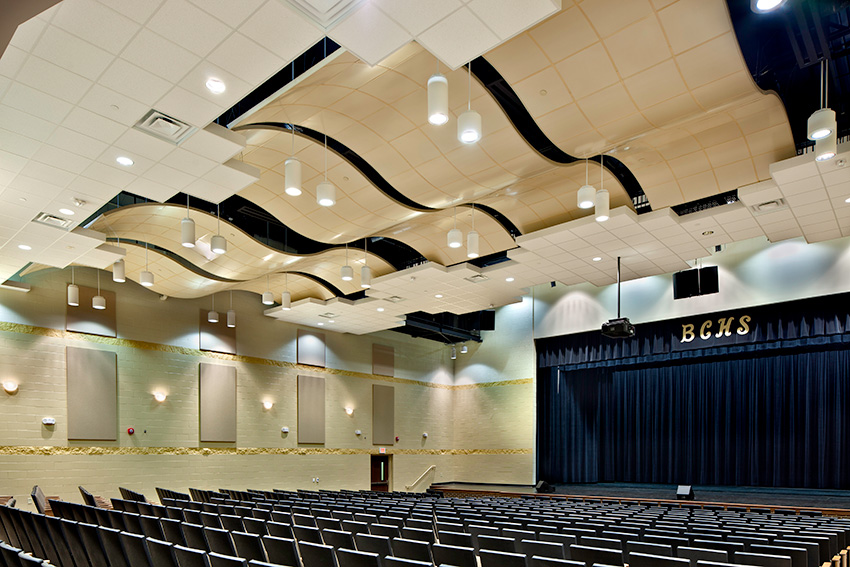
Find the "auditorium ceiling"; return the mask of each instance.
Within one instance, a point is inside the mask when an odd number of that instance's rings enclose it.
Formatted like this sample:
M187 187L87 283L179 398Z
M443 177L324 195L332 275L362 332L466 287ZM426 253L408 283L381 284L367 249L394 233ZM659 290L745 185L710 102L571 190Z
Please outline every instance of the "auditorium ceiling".
M0 59L0 281L48 268L88 266L106 270L123 257L128 279L136 283L146 268L156 276L151 292L178 298L197 298L228 291L274 294L276 305L264 308L266 315L294 323L360 334L398 327L413 312L465 314L518 301L535 285L552 282L606 285L616 281L616 258L622 258L624 280L682 270L727 243L758 238L771 241L802 237L811 242L850 236L850 176L845 171L846 147L831 161L816 163L799 138L801 114L756 83L736 34L759 24L742 0L529 0L524 7L481 0L367 0L329 3L306 0L241 0L237 3L179 0L136 2L65 0L20 25ZM449 122L439 127L428 123L426 84L436 71L448 77ZM577 190L587 183L609 190L611 215L606 222L596 222L592 209L577 208ZM138 126L152 109L186 124L187 131L170 140ZM483 135L477 144L458 142L457 117L469 107L481 114ZM302 163L302 195L284 193L285 162L294 156ZM327 178L337 188L334 206L317 204L316 186ZM195 221L195 247L181 245L181 220L188 215ZM479 233L479 258L467 258L466 233ZM447 247L447 232L456 226L464 233L464 247ZM227 238L227 253L211 252L211 238L218 233ZM213 75L226 83L225 93L213 94L204 84ZM371 268L371 288L360 287L360 268ZM342 281L340 266L353 265L354 280ZM280 305L283 290L291 292L291 310ZM115 163L119 155L133 158L130 167Z

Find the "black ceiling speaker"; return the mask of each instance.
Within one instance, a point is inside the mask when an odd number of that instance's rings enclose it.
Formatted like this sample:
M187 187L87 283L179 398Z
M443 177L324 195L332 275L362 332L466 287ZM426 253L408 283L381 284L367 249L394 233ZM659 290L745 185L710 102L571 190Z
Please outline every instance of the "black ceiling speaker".
M694 492L692 486L688 485L679 485L677 488L677 500L694 500L695 498Z
M710 267L681 271L673 274L673 294L674 300L715 293L719 293L718 269L715 265Z
M629 338L634 336L635 332L635 328L626 317L621 317L620 310L621 305L620 296L621 281L620 264L621 259L618 255L617 262L617 318L608 321L602 325L601 331L604 336L611 338Z

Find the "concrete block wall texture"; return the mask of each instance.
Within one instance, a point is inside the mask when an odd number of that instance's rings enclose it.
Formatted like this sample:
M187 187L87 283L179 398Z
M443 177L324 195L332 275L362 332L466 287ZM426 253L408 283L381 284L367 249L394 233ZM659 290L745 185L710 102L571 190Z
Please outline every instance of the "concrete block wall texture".
M34 287L28 295L0 289L0 381L10 378L21 383L17 395L0 392L0 494L13 494L23 504L33 484L40 484L46 493L79 502L78 484L102 496L117 497L119 484L153 497L156 485L183 491L189 488L296 488L368 489L370 454L378 452L371 442L371 390L374 383L395 386L395 429L400 441L387 449L393 456L393 488L403 490L433 464L437 469L414 488L422 491L432 482L458 481L532 484L533 390L530 371L519 377L490 373L490 382L499 377L505 384L458 384L447 346L390 332L356 336L327 331L327 369L295 365L296 326L266 318L257 295L239 292L232 297L238 316L236 356L198 351L197 313L209 300L159 300L159 296L131 282L116 284L101 277L101 282L117 294L118 338L107 338L64 332L65 290L71 270L41 270L25 278ZM66 346L110 350L118 355L118 440L114 442L68 442L67 437L65 374ZM235 366L237 374L237 443L198 443L198 367L201 362ZM298 446L296 383L298 374L315 374L326 378L326 443L322 446ZM371 375L373 342L395 347L395 378ZM76 283L91 286L97 275L93 269L76 269ZM155 402L154 391L167 392L166 402ZM56 426L42 426L42 417L55 417ZM275 403L268 411L262 407L265 399ZM346 414L344 407L354 407L352 416ZM216 299L230 303L221 293Z

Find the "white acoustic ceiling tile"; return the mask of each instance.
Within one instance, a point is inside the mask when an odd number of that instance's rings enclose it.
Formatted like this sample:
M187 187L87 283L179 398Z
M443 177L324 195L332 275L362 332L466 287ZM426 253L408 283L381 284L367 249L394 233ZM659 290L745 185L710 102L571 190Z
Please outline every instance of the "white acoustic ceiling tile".
M0 76L6 77L12 79L14 78L28 57L28 53L11 45L7 45L5 52L0 57Z
M782 193L774 180L770 180L748 185L738 189L738 195L741 202L748 207L774 200L782 198Z
M425 2L418 0L374 0L373 3L399 24L412 35L417 35L438 22L462 6L460 0L432 0Z
M418 38L419 43L445 63L453 70L495 46L499 42L499 38L479 19L468 9L464 7L422 33Z
M8 131L0 128L0 150L14 154L24 158L29 159L41 147L41 143L37 141L17 133Z
M99 0L104 4L114 10L140 24L144 24L165 0L146 0L142 1L136 0Z
M234 27L238 27L262 5L267 0L240 0L238 3L231 0L190 0L198 7L230 26ZM271 0L275 3L280 0Z
M115 91L104 87L96 83L80 102L78 106L125 126L132 126L141 119L150 107ZM110 135L114 134L110 130Z
M114 55L70 34L53 25L47 27L33 50L33 55L49 61L71 72L93 81L97 79L114 58Z
M56 124L42 119L17 109L6 106L0 106L0 126L5 130L13 132L41 142L46 141L56 128Z
M235 159L231 159L225 163L217 166L211 171L203 176L206 179L230 189L234 192L238 191L250 184L256 182L259 178L259 169Z
M122 171L99 162L92 163L83 173L83 176L99 181L115 188L116 194L132 182L136 178L133 174L126 171Z
M32 18L19 24L9 40L9 44L24 51L30 52L48 23L43 18Z
M101 269L105 269L118 260L123 258L127 252L124 249L108 243L104 243L93 249L88 251L83 255L77 258L76 262L83 265L94 267Z
M21 171L21 175L28 176L58 186L65 187L77 176L74 174L48 164L34 161L29 161Z
M179 192L196 178L179 170L160 163L147 170L145 174L146 178L173 188Z
M234 192L220 185L206 179L196 179L184 188L183 192L190 195L204 200L209 202L218 203L233 195Z
M66 117L72 108L71 104L54 96L14 81L9 87L3 100L3 104L23 111L54 123L59 123Z
M162 184L143 177L139 177L128 185L126 189L128 192L139 195L154 201L163 202L174 196L177 192L177 190Z
M65 127L58 127L48 140L49 144L56 147L85 157L91 160L96 159L108 147L107 143L97 140Z
M126 126L85 109L78 107L73 108L66 118L62 121L62 125L69 129L108 144L112 143L116 139L126 130Z
M43 145L32 157L31 159L74 174L80 174L91 162L91 160L82 156L51 145Z
M196 177L202 176L212 170L217 164L211 160L188 151L182 148L177 148L161 161L164 164Z
M153 161L158 161L162 159L170 153L176 150L176 146L170 143L152 136L139 130L133 129L128 129L120 138L115 141L113 145L118 149L125 150L131 154L130 156L135 160L138 155Z
M526 0L519 2L512 0L473 0L467 4L471 10L492 30L503 40L507 39L530 27L559 10L561 2L549 0Z
M245 149L246 141L245 136L212 122L205 128L194 133L188 139L181 143L182 148L214 161L221 163L229 159Z
M321 39L323 34L313 25L303 18L300 14L278 0L267 2L239 27L239 31L280 57L286 62L291 61Z
M231 33L231 28L197 7L184 0L171 0L163 4L147 24L147 28L180 45L201 57L205 57Z
M119 58L112 63L99 80L99 84L124 95L149 107L162 97L170 88L169 82L123 59Z
M223 68L243 80L253 84L260 84L281 69L286 62L276 55L240 33L234 33L213 51L207 58L210 62Z
M142 29L133 39L121 54L122 58L172 83L180 81L200 61L199 57L175 43L147 29Z
M161 99L156 104L157 110L186 122L196 127L201 128L208 124L220 115L225 109L212 102L178 86L173 88Z
M69 2L63 2L50 23L105 50L115 55L119 53L138 30L140 26L136 23L95 0L73 0Z
M372 4L364 4L352 14L347 17L329 32L331 39L344 46L350 51L369 64L374 66L413 39L411 35Z

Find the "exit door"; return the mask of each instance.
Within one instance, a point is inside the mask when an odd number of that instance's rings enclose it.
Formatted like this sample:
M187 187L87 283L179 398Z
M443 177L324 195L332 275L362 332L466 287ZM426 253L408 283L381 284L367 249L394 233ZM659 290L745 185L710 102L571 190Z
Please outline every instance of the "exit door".
M391 455L371 455L371 491L390 492L390 473Z

